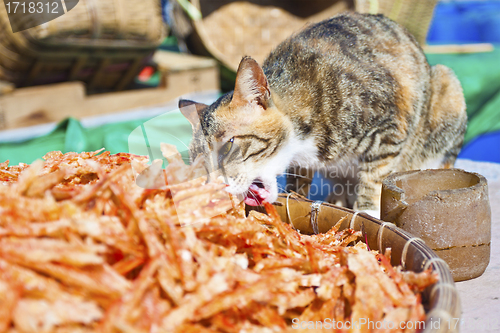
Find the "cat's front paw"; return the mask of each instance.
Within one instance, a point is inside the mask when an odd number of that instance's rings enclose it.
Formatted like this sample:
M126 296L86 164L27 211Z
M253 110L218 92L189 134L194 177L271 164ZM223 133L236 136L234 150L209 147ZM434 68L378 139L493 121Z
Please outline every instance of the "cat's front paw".
M375 218L380 219L380 211L378 210L363 210L358 212L363 213L365 213Z

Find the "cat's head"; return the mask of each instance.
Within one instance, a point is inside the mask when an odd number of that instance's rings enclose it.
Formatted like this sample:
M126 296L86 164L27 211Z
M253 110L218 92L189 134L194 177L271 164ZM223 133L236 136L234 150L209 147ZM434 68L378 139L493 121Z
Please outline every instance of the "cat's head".
M278 193L276 176L285 171L289 161L284 155L283 148L287 143L292 126L287 117L277 110L268 82L262 69L255 60L249 57L244 57L239 66L237 73L234 91L223 96L211 105L207 105L185 100L180 100L179 107L186 118L191 122L193 129L193 138L190 149L192 160L200 153L204 155L206 163L210 171L217 170L223 176L228 185L228 192L245 198L246 203L252 205L259 205L262 201L275 202Z

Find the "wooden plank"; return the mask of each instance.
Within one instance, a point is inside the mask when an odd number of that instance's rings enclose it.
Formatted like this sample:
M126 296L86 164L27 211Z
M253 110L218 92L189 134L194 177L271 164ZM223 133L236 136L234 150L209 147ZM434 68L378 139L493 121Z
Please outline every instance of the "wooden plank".
M101 62L94 74L88 85L90 90L91 89L92 89L99 80L101 77L105 68L108 67L111 62L112 61L108 58L104 58Z
M131 65L127 71L123 76L115 88L115 91L120 91L124 89L130 84L141 68L143 62L143 58L136 58Z
M15 88L14 84L9 82L0 80L0 96L8 94L14 91L15 89Z
M181 86L183 90L187 90L190 92L199 92L205 90L216 90L220 89L218 83L219 79L219 72L217 68L205 68L207 69L194 70L190 70L179 72L170 73L164 77L168 78L167 79L166 84L166 88L170 89L175 86ZM211 87L208 89L205 87ZM214 84L215 81L217 84Z
M494 50L494 46L489 43L479 43L475 44L458 44L436 45L424 45L423 48L424 52L428 54L446 54L469 53L478 53L491 52Z
M197 69L208 68L212 68L217 66L217 63L215 59L204 57L191 55L187 56L184 54L165 51L160 50L155 52L153 59L158 65L161 70L167 71L172 73L181 71Z
M167 74L167 86L164 88L154 88L102 94L89 96L85 101L84 105L80 108L78 117L98 115L104 113L114 113L129 109L141 107L158 105L170 101L175 98L184 94L206 90L219 90L218 82L219 80L217 69L211 68L192 72L188 71L171 74Z
M7 95L0 97L0 103L3 115L3 121L0 125L0 129L5 129L36 125L43 123L58 121L72 115L73 110L77 109L83 102L85 98L85 88L83 83L79 82L70 82L66 83L33 87L17 89Z
M39 73L43 67L44 64L43 63L41 60L37 60L32 67L24 83L24 85L28 85L32 84L32 83L35 78Z
M83 68L87 62L88 60L88 56L86 55L78 58L74 65L72 67L69 76L69 81L73 81L77 78L79 73Z
M165 63L160 64L162 84L158 88L154 88L108 93L86 96L84 83L78 82L73 82L17 89L10 93L0 97L0 130L30 126L52 122L58 122L68 117L81 118L91 116L121 112L132 109L163 104L179 96L194 92L219 89L219 75L216 62L212 62L211 66L207 66L208 62L203 57L198 67L194 65L197 59L184 59L184 63L192 62L182 70L174 64L175 70L167 69Z

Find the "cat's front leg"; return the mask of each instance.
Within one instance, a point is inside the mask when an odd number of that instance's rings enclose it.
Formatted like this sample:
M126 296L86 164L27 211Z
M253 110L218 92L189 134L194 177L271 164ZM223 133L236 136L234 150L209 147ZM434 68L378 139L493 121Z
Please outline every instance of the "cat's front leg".
M312 181L314 174L314 170L298 166L290 166L287 170L286 177L286 181L285 192L288 193L291 191L293 191L305 197L307 197L309 193Z
M356 190L357 198L354 207L354 211L361 211L366 212L374 217L379 218L380 214L380 203L382 183L382 179L375 177L371 174L367 172L360 172L359 177L359 181Z

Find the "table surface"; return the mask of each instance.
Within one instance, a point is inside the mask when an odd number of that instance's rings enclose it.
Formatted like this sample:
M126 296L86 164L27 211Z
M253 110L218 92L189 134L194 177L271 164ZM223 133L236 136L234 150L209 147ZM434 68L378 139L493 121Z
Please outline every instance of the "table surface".
M460 332L472 332L476 333L489 332L500 332L500 164L480 162L476 162L465 160L458 160L455 167L469 171L476 172L484 176L488 182L492 221L492 230L490 262L486 270L482 276L471 280L455 283L460 295L462 308L462 314L460 324Z

